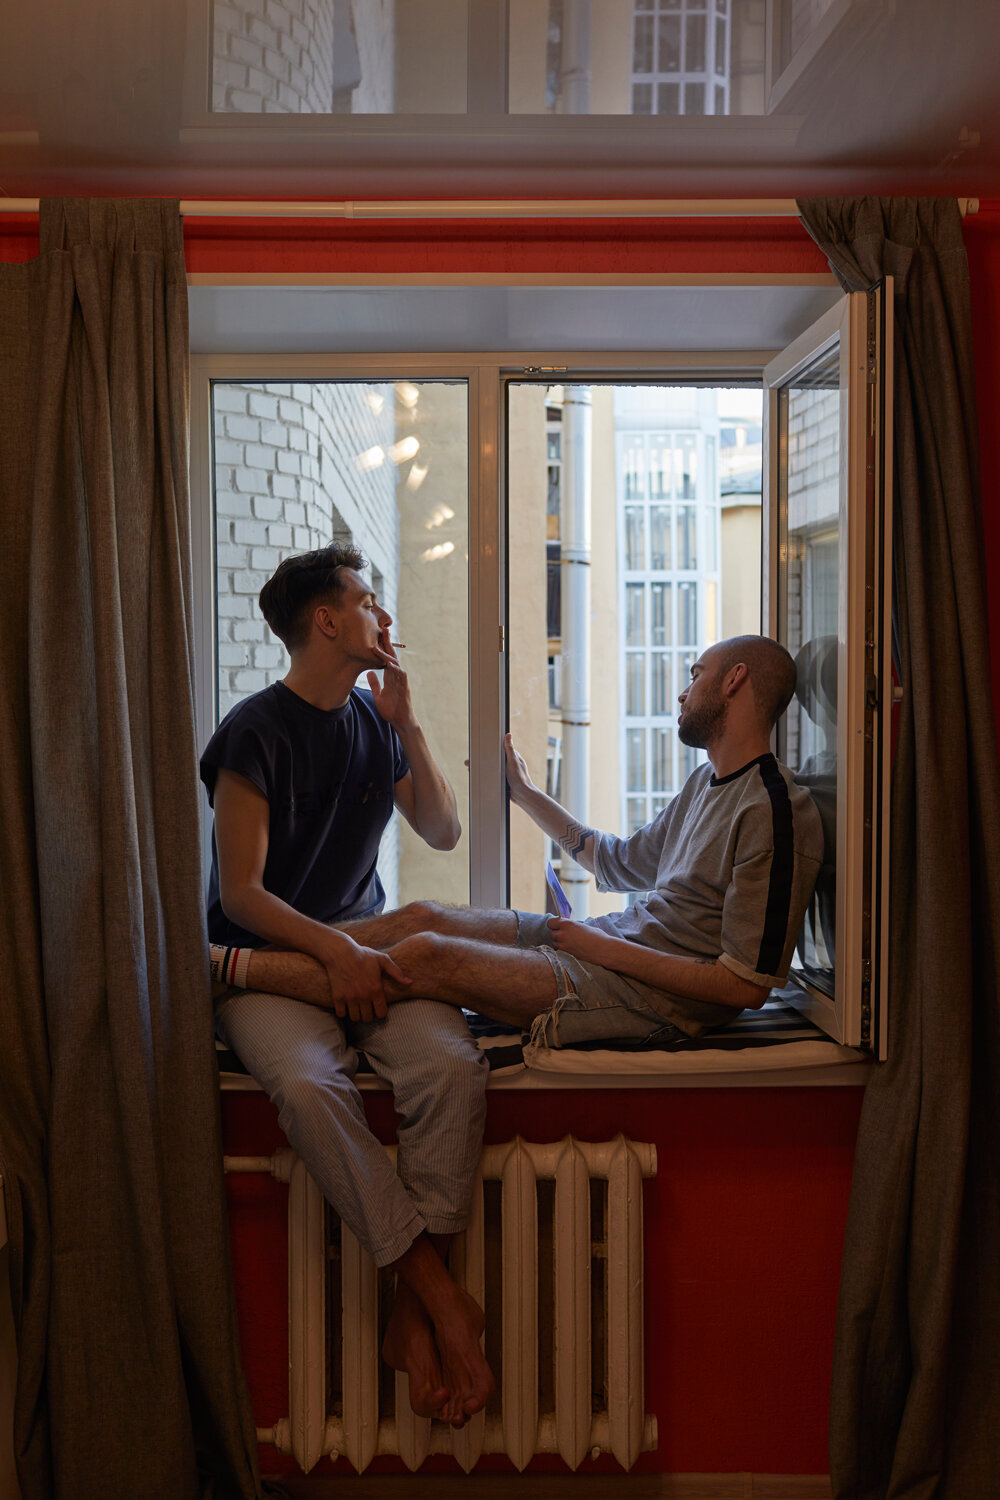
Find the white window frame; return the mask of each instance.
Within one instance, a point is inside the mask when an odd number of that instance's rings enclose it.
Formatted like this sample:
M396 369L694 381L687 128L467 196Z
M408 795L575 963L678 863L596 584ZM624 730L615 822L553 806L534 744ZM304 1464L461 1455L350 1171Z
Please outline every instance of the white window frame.
M506 723L505 603L503 593L505 566L504 384L544 369L579 372L581 379L637 374L669 384L693 377L720 381L761 376L765 351L623 355L591 352L520 355L515 366L508 351L469 354L197 355L191 357L191 470L196 722L199 746L205 744L215 728L216 677L214 509L212 491L212 382L319 381L465 380L468 384L470 650L469 654L470 770L470 902L478 907L501 907L507 904L507 801L501 742Z
M469 423L469 597L470 903L488 907L507 905L507 802L501 739L506 726L505 577L506 534L504 452L505 384L533 377L583 383L637 377L654 384L725 384L762 378L772 350L643 353L596 352L504 351L447 354L204 354L191 357L191 472L196 724L199 744L205 744L215 726L216 681L215 602L216 577L212 464L212 382L463 380L467 382ZM857 1079L837 1067L791 1074L732 1074L732 1084L849 1083ZM606 1079L541 1080L544 1087L706 1086L698 1076L628 1079L613 1074ZM768 531L766 500L761 544L767 559Z
M892 675L891 636L892 423L882 419L881 403L891 415L892 367L891 279L886 290L849 294L765 366L763 616L768 634L779 639L779 553L782 510L780 475L785 458L779 424L779 392L839 344L841 412L839 523L840 550L838 627L836 971L833 999L799 977L793 1003L838 1042L886 1057L888 1028L888 931ZM873 573L869 550L882 529L886 544ZM869 324L869 311L885 318L884 346ZM865 741L870 743L870 773L865 772Z

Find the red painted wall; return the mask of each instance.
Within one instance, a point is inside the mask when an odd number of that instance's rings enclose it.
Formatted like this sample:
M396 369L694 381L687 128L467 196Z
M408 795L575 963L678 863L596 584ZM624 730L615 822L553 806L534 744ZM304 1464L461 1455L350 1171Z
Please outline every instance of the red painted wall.
M826 1413L840 1257L861 1092L856 1088L492 1093L486 1140L556 1140L569 1132L584 1140L605 1140L619 1133L657 1145L659 1174L645 1186L647 1410L659 1419L659 1450L641 1457L636 1471L821 1473L826 1471ZM244 1360L258 1426L287 1415L286 1187L259 1176L228 1178L233 1253ZM233 1154L269 1153L282 1142L272 1106L260 1095L224 1095L225 1148ZM391 1105L385 1096L368 1096L370 1118L382 1140L392 1140ZM261 1459L266 1472L294 1472L295 1464L265 1447ZM531 1468L564 1470L558 1459L543 1459ZM618 1470L606 1457L587 1470ZM442 1457L431 1465L454 1473L454 1463ZM506 1459L493 1458L483 1467L509 1469ZM399 1468L392 1460L377 1460L374 1469Z

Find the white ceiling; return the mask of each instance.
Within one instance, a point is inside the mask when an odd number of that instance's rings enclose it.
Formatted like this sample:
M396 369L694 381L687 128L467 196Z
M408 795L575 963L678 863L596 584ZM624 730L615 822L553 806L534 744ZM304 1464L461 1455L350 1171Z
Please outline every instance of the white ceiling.
M799 93L757 116L648 118L469 114L392 116L204 116L208 0L4 0L0 8L0 197L74 193L299 198L746 196L854 192L924 192L973 196L1000 193L1000 0L835 0L849 16L815 60ZM473 0L496 11L499 0ZM445 0L421 0L430 11Z
M702 352L780 349L831 306L840 294L831 277L828 286L651 287L647 286L499 287L335 287L309 288L192 286L189 290L191 345L193 353L492 352Z

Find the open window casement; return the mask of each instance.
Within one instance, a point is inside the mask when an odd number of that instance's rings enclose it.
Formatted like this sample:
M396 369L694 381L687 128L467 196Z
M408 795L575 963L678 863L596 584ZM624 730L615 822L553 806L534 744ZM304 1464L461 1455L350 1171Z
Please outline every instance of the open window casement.
M893 695L891 663L891 479L892 327L891 283L847 296L765 368L765 482L767 493L763 570L763 618L768 634L785 644L797 662L796 695L777 728L777 755L810 791L823 819L825 859L797 947L786 998L837 1040L886 1057L887 1006L890 724Z

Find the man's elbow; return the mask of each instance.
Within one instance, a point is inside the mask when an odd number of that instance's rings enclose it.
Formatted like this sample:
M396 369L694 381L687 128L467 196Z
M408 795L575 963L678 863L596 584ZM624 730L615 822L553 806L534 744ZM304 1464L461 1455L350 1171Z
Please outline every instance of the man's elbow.
M743 1008L758 1010L763 1007L771 992L770 988L757 985L742 979L741 984L741 992L745 997L743 1001Z
M457 818L425 835L426 842L435 850L441 852L449 852L455 849L461 837L461 825Z
M245 886L239 885L234 888L223 883L220 888L220 903L227 919L234 924L247 930L253 930L252 915L252 900L249 889Z

